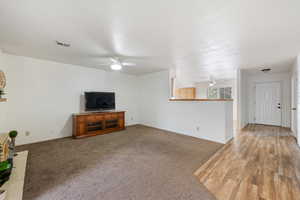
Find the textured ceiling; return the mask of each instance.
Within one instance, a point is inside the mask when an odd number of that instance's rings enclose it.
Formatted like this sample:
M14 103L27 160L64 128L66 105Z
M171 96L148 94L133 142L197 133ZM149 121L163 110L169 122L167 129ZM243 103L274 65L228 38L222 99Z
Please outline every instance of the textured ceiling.
M130 56L124 61L135 62L136 66L124 67L123 72L137 75L176 67L180 72L193 80L206 79L210 76L222 79L234 77L234 68L253 68L263 66L289 67L300 50L300 0L200 0L121 0L53 0L49 1L31 0L22 1L16 0L0 1L0 48L9 53L98 68L109 70L108 66L100 65L109 61L106 57L111 55ZM56 46L55 40L66 42L71 44L70 48Z

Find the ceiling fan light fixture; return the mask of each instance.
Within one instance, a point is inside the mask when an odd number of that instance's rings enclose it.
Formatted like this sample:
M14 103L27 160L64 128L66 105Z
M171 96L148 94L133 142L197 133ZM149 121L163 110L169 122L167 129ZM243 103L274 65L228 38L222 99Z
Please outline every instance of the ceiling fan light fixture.
M214 86L216 83L215 81L210 81L209 84L210 87Z
M111 66L110 66L112 70L121 70L122 69L122 65L117 63L113 63L115 64L111 64Z
M216 83L215 79L211 76L209 78L209 87L211 87L215 85Z

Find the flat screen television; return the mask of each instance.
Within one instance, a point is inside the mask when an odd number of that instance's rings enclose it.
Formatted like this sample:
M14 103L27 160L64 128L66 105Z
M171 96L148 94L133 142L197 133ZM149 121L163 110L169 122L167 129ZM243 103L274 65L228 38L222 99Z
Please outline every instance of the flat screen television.
M105 110L111 110L115 109L115 93L111 92L85 92L85 107L86 111L90 111Z

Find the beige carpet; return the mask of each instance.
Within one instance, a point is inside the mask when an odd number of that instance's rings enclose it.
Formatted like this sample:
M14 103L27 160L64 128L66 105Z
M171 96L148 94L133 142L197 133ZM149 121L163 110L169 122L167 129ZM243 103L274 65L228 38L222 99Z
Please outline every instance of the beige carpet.
M215 198L201 185L193 174L202 162L203 163L223 145L187 136L172 133L142 126L134 126L128 128L124 131L84 139L76 140L69 138L22 146L18 147L18 150L29 150L29 154L24 189L24 200L170 200L215 200Z

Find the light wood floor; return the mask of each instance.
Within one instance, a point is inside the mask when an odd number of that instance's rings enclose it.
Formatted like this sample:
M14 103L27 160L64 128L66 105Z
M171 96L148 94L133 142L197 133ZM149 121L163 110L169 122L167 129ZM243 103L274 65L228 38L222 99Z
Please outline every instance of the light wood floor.
M296 143L296 140L291 135L289 130L285 128L259 125L249 125L236 136L234 140L227 144L195 172L201 183L205 185L210 192L215 195L218 200L300 200L300 150Z

